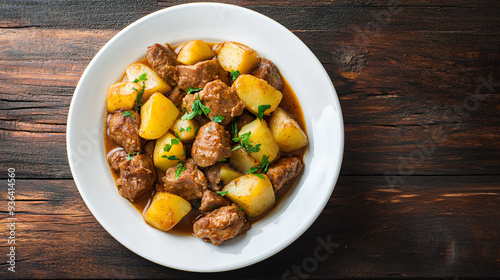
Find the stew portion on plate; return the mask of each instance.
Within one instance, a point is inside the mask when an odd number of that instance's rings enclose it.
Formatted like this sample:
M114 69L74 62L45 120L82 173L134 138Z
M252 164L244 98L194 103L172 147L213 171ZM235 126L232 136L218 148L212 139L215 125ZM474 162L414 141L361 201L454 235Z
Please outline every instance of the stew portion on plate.
M194 40L171 49L168 44L155 44L148 47L145 60L128 65L122 80L108 87L106 102L107 114L104 136L107 160L120 195L129 200L143 215L145 222L162 231L183 231L216 245L234 237L250 228L251 224L272 209L303 170L303 157L308 144L303 113L295 94L272 61L259 56L255 50L236 42L210 43L199 40Z

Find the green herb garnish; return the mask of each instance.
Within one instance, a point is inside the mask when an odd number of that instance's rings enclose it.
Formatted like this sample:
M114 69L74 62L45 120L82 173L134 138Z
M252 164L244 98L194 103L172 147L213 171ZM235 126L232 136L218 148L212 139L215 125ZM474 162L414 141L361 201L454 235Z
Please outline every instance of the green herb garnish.
M267 170L270 163L269 160L269 155L263 155L262 161L260 165L256 167L251 167L249 171L247 172L249 173L259 177L259 178L264 179L266 178L261 174L255 172L261 171L261 173L265 173Z
M179 177L183 174L186 169L186 167L184 167L182 163L179 163L176 167L178 168L175 171L175 180L179 179Z
M259 120L261 120L262 121L264 113L267 109L271 108L271 105L259 105L258 108L258 116Z
M140 92L138 93L137 98L136 100L139 106L140 106L144 105L139 101L142 99L142 95L144 94L145 87L145 83L147 80L147 73L142 73L138 78L133 81L135 83L139 83L137 82L142 81L143 86ZM137 89L133 88L133 89L137 91Z
M182 127L178 130L181 132L188 131L186 132L191 132L192 128L189 126L185 128Z
M208 115L210 112L210 108L201 103L199 93L197 96L197 100L194 101L192 105L192 111L189 113L184 114L181 119L181 120L185 120L192 119L197 115L201 115L203 114Z
M186 94L190 94L201 91L203 88L197 88L189 87L186 93Z
M176 160L180 161L180 159L179 159L174 155L169 156L165 155L160 156L163 158L167 158L169 160Z
M212 120L213 121L216 123L221 123L225 118L219 115L217 115L213 117Z
M236 79L240 74L241 73L237 70L231 70L230 73L232 80L233 83Z
M250 139L251 131L245 133L238 137L232 139L232 141L240 143L231 150L233 151L241 147L245 148L245 150L249 153L257 152L260 151L260 144L255 145L255 146L251 144Z
M140 153L138 152L133 152L131 153L127 153L126 160L129 161L132 159L132 155L136 155Z
M128 116L133 117L131 118L135 119L135 116L129 111L124 111L123 114L123 116L127 117Z
M228 192L228 191L223 192L221 191L217 191L215 192L221 196L225 196Z
M243 211L244 210L240 205L239 210L239 211Z

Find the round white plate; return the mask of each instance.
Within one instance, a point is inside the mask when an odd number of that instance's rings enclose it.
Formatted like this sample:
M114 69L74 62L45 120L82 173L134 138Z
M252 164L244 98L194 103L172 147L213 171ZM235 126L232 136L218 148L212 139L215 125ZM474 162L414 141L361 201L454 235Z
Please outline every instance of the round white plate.
M319 215L331 196L340 170L343 151L343 125L341 111L337 95L328 75L314 54L292 33L280 24L265 16L251 10L232 5L211 3L195 3L170 7L148 15L126 27L107 43L92 60L83 74L75 91L68 116L67 137L68 157L74 179L81 195L90 210L102 226L117 240L132 251L149 260L165 266L186 271L211 272L232 270L254 264L275 254L290 244L306 231ZM154 43L166 43L176 45L194 39L199 39L211 42L236 41L255 49L260 55L273 61L294 90L302 106L310 142L305 158L305 169L299 181L270 213L255 223L248 232L218 246L213 245L195 237L162 232L151 227L144 222L141 215L128 201L119 195L106 161L103 140L105 116L105 101L107 88L120 79L126 67L144 57L148 46Z

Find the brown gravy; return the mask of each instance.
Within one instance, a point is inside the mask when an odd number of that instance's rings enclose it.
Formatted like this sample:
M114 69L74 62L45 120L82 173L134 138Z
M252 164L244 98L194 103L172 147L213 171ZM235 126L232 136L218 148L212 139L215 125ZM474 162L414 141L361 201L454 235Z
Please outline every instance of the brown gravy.
M293 90L287 81L282 77L284 82L283 87L281 90L283 97L279 106L292 116L307 134L303 112L300 104ZM187 235L193 235L192 227L193 223L202 215L200 211L193 208L184 218L169 231L170 232ZM276 206L284 197L289 189L295 185L295 182L290 182L276 193L277 203L264 213L256 217L249 218L249 221L253 223L257 221L264 216ZM136 201L131 202L140 213L144 213L152 199L155 192L154 189L150 194L146 194L140 197ZM108 126L107 126L109 114L107 113L106 121L104 125L105 127L104 139L106 158L111 151L115 149L123 149L108 137ZM289 156L293 155L303 158L307 147L306 147L294 152L286 154L282 153L282 156ZM119 178L119 173L114 172L110 170L115 181ZM139 61L139 62L151 67L146 58ZM125 73L119 81L127 81ZM209 43L214 48L218 45L215 43ZM179 46L172 48L175 50L180 50ZM157 170L157 172L165 172Z

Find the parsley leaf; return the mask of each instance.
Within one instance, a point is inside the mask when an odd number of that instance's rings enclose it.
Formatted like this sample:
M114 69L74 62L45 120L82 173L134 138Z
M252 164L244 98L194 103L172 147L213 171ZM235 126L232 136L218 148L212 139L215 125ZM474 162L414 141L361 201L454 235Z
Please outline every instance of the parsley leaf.
M244 210L240 205L239 210L239 211L243 211Z
M216 193L222 196L224 196L229 192L227 191L224 192L220 191L216 191Z
M138 152L133 152L131 153L127 153L126 160L129 161L132 159L132 155L136 155L140 153Z
M245 150L249 153L257 152L261 150L260 149L261 144L253 145L251 144L250 139L251 131L247 132L238 137L232 138L232 141L240 143L231 150L233 151L241 147L245 148Z
M186 167L184 167L182 163L179 163L176 167L178 168L175 171L175 180L179 179L179 177L183 174L186 169Z
M233 83L236 79L240 74L241 73L237 70L231 70L230 73L232 80Z
M211 112L210 108L201 103L199 93L197 96L197 100L194 101L192 105L192 111L189 113L184 114L181 119L181 120L185 120L192 119L197 115L201 115L203 114L207 115Z
M213 121L217 123L221 123L225 118L219 115L217 115L213 117L212 120Z
M138 93L137 98L136 100L139 106L140 106L144 105L139 101L142 99L142 95L144 94L145 87L145 83L147 80L147 73L143 73L137 78L132 82L137 83L140 81L142 81L143 86L140 92ZM134 88L134 90L138 90L136 89Z
M258 108L258 116L259 120L261 120L262 121L264 113L267 109L271 108L271 105L259 105Z
M233 134L233 138L237 138L238 130L237 126L240 119L240 116L239 116L235 118L232 129Z
M190 94L201 91L203 88L197 88L189 87L187 92L186 93L186 94Z
M123 116L127 117L128 116L133 117L131 118L135 119L135 116L129 111L124 111L123 114Z
M168 156L164 155L160 156L163 158L167 158L169 160L176 160L180 161L181 160L174 155Z
M170 144L165 144L165 147L164 145L163 149L165 152L169 152L171 150L172 146L180 143L180 139L176 138L172 138Z
M254 175L262 179L266 179L265 178L262 174L256 172L260 171L264 174L267 170L270 163L269 160L269 155L263 155L262 161L260 165L256 167L251 167L249 171L247 173L253 174Z

